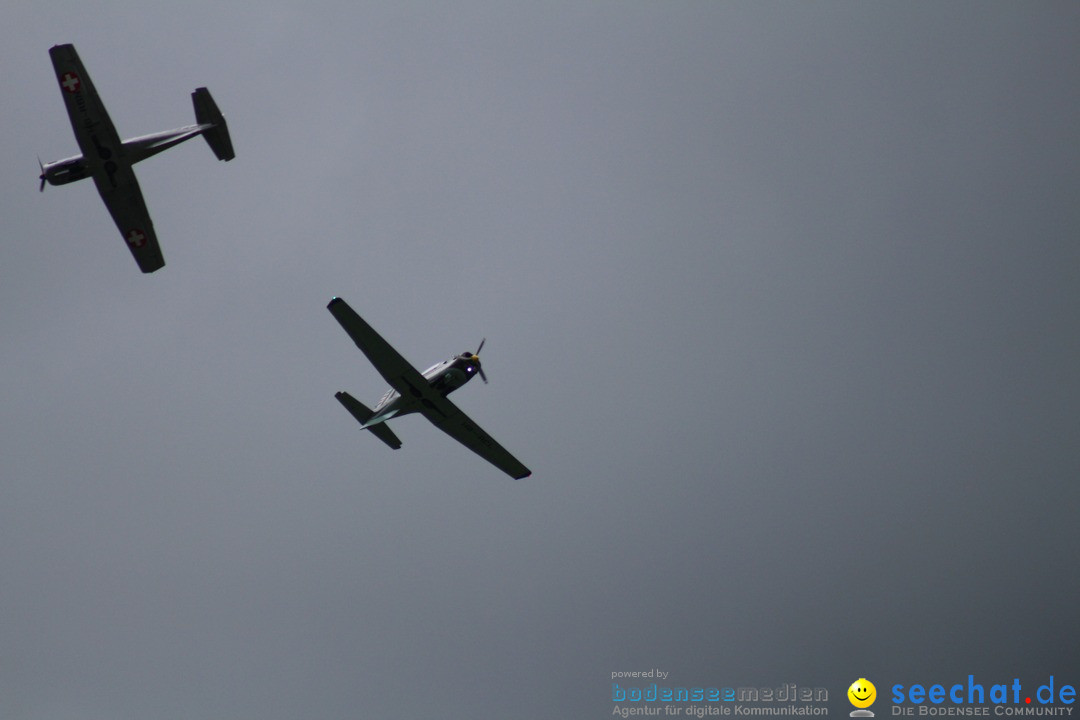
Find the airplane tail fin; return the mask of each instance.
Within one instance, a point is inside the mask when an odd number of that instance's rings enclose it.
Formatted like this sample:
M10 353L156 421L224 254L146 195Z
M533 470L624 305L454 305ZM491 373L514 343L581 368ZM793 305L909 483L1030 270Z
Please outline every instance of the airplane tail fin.
M231 160L235 157L227 124L207 88L199 87L192 94L192 98L197 122L201 125L211 125L202 134L218 159L226 161Z
M374 413L346 392L341 391L335 394L336 399L362 424L366 423ZM379 423L365 428L393 449L399 449L402 443L385 423Z

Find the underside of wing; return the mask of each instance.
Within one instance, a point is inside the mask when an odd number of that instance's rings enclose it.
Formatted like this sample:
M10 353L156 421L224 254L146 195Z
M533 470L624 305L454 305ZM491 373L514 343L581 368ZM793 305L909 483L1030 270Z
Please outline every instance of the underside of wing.
M125 242L143 273L151 273L163 267L165 263L149 214L133 171L130 167L118 166L112 174L95 175L94 179L101 196Z
M531 475L531 471L474 422L450 400L435 393L421 400L421 413L437 427L515 479L522 479Z
M65 44L52 47L49 52L77 142L84 157L95 162L109 160L113 154L122 151L119 137L73 45Z
M428 384L420 372L411 365L341 298L332 298L327 308L368 359L393 389L406 398L420 399L427 392Z

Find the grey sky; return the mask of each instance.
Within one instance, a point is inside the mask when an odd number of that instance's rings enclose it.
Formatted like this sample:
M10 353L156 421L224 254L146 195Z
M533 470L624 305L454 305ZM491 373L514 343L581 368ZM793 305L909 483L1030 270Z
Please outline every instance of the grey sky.
M0 274L0 716L14 720L123 718L610 717L610 672L663 667L677 684L828 686L833 716L850 710L842 693L860 675L886 685L966 679L1080 682L1076 632L1080 272L1080 6L1070 3L265 3L260 6L63 2L8 7L0 33L4 121L0 206L6 232ZM206 84L228 119L238 159L226 165L196 140L136 167L168 265L142 277L89 182L37 192L35 154L51 161L77 152L46 50L74 42L122 137L191 123L190 90ZM324 307L339 294L420 368L488 339L483 358L491 384L467 386L454 400L535 472L517 484L416 417L393 425L405 446L395 453L366 435L332 398L337 389L374 402L385 386Z

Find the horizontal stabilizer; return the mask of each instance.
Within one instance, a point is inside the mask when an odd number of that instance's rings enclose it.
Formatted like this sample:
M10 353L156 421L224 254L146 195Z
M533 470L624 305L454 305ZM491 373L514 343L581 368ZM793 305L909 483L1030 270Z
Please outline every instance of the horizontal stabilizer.
M235 157L227 125L217 106L207 88L201 87L192 92L192 97L197 123L201 125L211 125L202 134L214 153L219 160L228 161Z
M345 391L336 393L335 397L363 426L374 414L366 407ZM402 443L385 423L380 423L367 427L373 434L393 449L399 449Z

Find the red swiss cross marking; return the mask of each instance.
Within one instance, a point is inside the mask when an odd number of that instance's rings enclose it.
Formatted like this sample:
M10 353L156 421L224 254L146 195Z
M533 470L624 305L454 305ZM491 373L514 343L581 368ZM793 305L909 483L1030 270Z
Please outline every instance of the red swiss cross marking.
M146 241L146 236L141 230L133 229L127 233L126 238L127 242L133 247L138 248L142 248Z
M61 84L64 89L70 93L78 92L81 86L81 81L78 76L78 75L73 72L66 72L61 80Z

